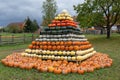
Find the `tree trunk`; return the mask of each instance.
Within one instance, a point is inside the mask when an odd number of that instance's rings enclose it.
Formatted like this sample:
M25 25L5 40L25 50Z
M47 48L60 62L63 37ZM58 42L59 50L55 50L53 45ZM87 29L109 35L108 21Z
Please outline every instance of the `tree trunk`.
M111 38L110 37L110 28L111 30L110 26L107 26L107 39Z

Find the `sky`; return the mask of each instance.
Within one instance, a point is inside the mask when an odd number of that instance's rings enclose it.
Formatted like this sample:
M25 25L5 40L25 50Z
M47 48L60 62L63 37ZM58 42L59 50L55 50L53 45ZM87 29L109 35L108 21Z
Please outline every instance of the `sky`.
M34 19L36 19L39 24L42 22L42 12L41 14L42 10L42 6L43 2L44 1L46 0L0 0L0 26L5 26L12 22L23 22L27 16L31 17L29 18L33 20ZM80 3L84 2L84 0L56 0L58 8L57 13L59 13L64 9L68 10L68 12L72 15L76 15L75 11L73 9L73 5L76 5Z

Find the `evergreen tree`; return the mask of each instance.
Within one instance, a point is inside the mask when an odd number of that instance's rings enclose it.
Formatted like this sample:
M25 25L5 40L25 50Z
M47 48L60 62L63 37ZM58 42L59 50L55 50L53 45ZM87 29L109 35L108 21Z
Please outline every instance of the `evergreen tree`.
M25 22L24 31L25 32L35 32L39 27L36 20L31 21L29 17L28 17Z
M32 22L28 16L26 20L25 19L24 31L25 32L31 32L32 28L31 29L32 25L31 26Z

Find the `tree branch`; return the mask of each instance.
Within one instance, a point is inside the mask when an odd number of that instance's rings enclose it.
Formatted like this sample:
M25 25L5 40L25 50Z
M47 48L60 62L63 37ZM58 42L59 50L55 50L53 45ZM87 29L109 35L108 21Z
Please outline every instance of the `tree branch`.
M115 16L113 23L110 25L111 27L118 21L120 16L119 15L120 11L118 11Z

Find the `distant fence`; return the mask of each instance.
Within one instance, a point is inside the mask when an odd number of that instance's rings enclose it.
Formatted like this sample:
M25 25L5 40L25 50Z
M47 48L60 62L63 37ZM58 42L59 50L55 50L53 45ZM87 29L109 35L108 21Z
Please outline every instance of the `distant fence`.
M25 35L19 36L12 35L10 36L6 36L0 35L0 45L9 44L14 44L21 43L25 43L30 42L34 40L39 36L35 34L28 35L30 36L23 34Z

